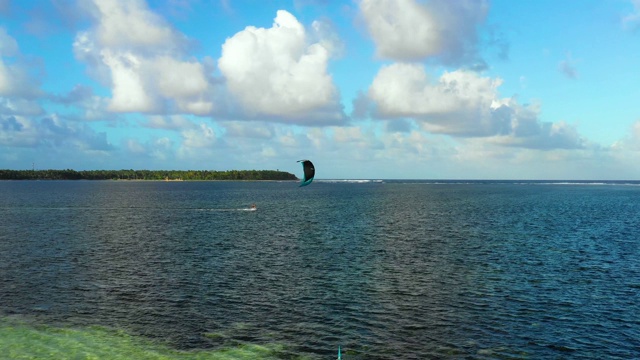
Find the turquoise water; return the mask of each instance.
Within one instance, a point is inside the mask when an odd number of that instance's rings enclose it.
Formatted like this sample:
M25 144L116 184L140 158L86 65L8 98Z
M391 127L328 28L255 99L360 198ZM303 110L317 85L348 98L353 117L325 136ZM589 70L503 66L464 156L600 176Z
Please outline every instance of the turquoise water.
M19 181L0 184L0 348L10 347L17 358L61 358L55 354L76 354L80 358L107 356L137 358L226 358L333 359L341 345L344 359L515 358L630 359L640 357L640 187L633 183L574 184L490 182L444 183L389 181L384 183L318 182L301 189L296 182L215 182ZM244 211L255 202L259 211Z

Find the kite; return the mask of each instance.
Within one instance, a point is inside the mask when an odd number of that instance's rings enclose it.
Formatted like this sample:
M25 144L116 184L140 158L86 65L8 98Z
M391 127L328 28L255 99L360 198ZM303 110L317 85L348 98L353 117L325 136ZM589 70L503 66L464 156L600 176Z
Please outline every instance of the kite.
M315 170L314 166L312 162L308 160L300 160L297 162L301 162L303 167L304 175L304 176L300 185L300 187L308 185L312 182L315 175Z

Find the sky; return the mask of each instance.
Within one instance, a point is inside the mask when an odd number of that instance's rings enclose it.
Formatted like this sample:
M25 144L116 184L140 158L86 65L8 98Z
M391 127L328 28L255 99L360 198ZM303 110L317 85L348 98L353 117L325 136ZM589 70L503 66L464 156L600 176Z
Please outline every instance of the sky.
M354 0L350 1L296 0L280 1L206 0L0 0L0 169L282 170L302 176L298 159L312 159L319 179L640 179L640 0Z

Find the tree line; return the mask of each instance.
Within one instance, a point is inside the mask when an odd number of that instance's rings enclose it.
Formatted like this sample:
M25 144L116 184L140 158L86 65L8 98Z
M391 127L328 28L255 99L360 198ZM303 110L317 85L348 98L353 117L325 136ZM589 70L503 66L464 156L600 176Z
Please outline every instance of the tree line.
M58 170L4 170L0 169L0 180L174 180L282 180L297 180L296 176L290 173L286 172L270 170L234 170L222 171L200 170L95 170L76 171L70 169Z

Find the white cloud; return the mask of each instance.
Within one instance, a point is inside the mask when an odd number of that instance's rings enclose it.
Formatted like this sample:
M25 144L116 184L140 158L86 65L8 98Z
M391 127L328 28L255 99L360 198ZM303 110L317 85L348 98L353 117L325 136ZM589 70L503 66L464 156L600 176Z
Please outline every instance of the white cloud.
M345 50L345 45L340 38L334 25L329 19L323 19L323 21L314 21L311 26L313 42L317 42L327 49L330 55L338 57L342 56Z
M163 162L169 159L172 159L174 155L172 147L173 147L173 143L169 138L163 137L150 140L142 144L139 140L131 138L123 140L123 149L127 155L143 163L143 168L164 168ZM160 161L155 163L149 162L154 160Z
M171 115L165 116L157 115L149 116L147 122L142 125L149 128L159 129L172 130L195 129L199 126L182 115Z
M37 132L34 125L30 119L20 116L10 116L8 117L0 117L0 145L8 146L15 147L13 146L23 147L36 145L38 143Z
M169 54L181 51L186 44L186 38L170 26L163 18L149 10L145 0L96 0L89 4L85 4L99 22L94 34L98 43L102 46L111 49L147 52L154 54L159 52Z
M307 143L299 136L298 136L291 131L287 131L279 134L276 138L277 144L286 147L294 148L299 148L302 144Z
M640 120L636 120L628 129L626 135L609 146L605 147L600 147L588 154L593 170L598 175L591 175L591 178L600 179L610 179L612 178L620 180L629 179L638 179L640 176L640 169L637 165L640 154Z
M117 54L105 49L102 53L104 63L110 68L112 76L112 90L113 96L109 106L110 111L121 112L135 111L142 112L160 112L159 104L152 95L153 93L145 88L144 80L141 72L146 66L142 59L130 53Z
M630 151L634 153L640 150L640 120L638 120L633 123L629 129L627 136L620 140L615 142L611 147L614 150L620 152L625 152Z
M201 115L210 113L213 109L213 104L209 101L203 100L208 93L210 85L208 81L204 66L200 63L195 61L179 61L168 56L164 56L156 58L147 70L151 73L146 75L149 79L157 74L163 74L163 76L159 76L155 84L162 97L176 99L176 104L181 111Z
M28 100L23 98L15 97L7 97L9 98L0 97L0 114L7 115L20 115L31 116L43 114L44 110L37 101L33 100Z
M341 143L348 142L357 142L362 140L364 136L360 127L350 126L352 127L337 127L333 128L333 139L337 142Z
M529 124L531 128L531 133L521 136L517 136L517 126L514 133L504 136L500 136L490 139L497 144L534 149L546 150L553 149L578 149L583 148L589 144L580 136L576 128L562 121L555 123L545 122L541 123L537 122Z
M133 139L127 139L125 142L125 149L130 153L133 155L141 155L146 154L147 149L139 142L137 140Z
M395 120L388 121L386 125L386 131L390 133L399 132L409 132L413 130L414 126L413 122L407 119L393 119Z
M151 156L160 160L164 160L167 159L170 153L173 146L173 142L168 138L164 137L162 138L156 139L151 143L150 156Z
M188 40L159 16L151 11L144 1L132 1L116 0L96 1L91 5L85 4L97 23L89 30L78 33L74 42L74 53L78 59L88 64L90 74L111 87L112 97L109 103L109 110L116 112L137 112L156 113L167 112L203 115L210 114L214 110L213 97L213 85L207 74L210 70L207 63L201 63L193 59L187 59L185 55Z
M337 89L327 71L327 66L333 47L322 41L311 43L304 27L293 15L281 9L277 14L272 27L268 29L249 26L226 40L222 47L222 55L218 62L219 68L225 77L228 88L243 107L246 114L252 117L266 116L301 123L335 123L344 119Z
M269 124L260 123L256 122L245 122L229 121L222 124L225 130L226 136L234 138L266 139L271 139L274 135L274 131L273 127Z
M478 28L485 20L489 6L487 1L469 0L452 1L448 0L434 0L424 3L413 0L361 0L359 6L368 31L376 45L376 52L379 57L395 60L404 61L422 60L433 57L449 65L473 65L484 64L477 54Z
M34 79L30 76L26 67L20 64L7 64L0 57L0 96L15 96L34 97L38 92L35 86L32 85Z
M218 151L216 132L210 127L202 122L197 129L190 129L181 131L182 141L176 152L176 157L180 162L184 166L191 168L195 167L200 168L209 168L210 162L214 159L219 159L220 155Z
M513 98L499 98L498 87L502 84L502 80L483 77L474 72L462 70L446 72L436 81L430 81L421 65L396 63L382 68L375 78L368 92L369 99L374 105L374 116L386 119L413 118L424 129L432 133L439 133L462 137L494 137L492 141L506 145L540 149L561 148L579 148L585 145L575 128L565 123L549 123L539 121L539 106L535 104L531 105L521 105Z
M55 150L64 149L69 149L101 151L109 151L114 148L108 141L104 132L96 132L89 127L83 124L74 123L62 120L54 114L38 120L34 120L28 117L18 116L0 117L0 145L15 147L43 147Z
M375 134L371 128L359 126L352 126L348 127L332 127L333 135L330 142L336 150L342 153L344 149L340 149L345 146L360 159L369 159L374 157L381 151L385 151L385 145Z
M76 85L73 89L66 94L61 96L52 96L53 100L65 105L82 110L83 112L79 116L82 121L91 120L104 120L117 118L108 112L109 104L109 100L100 96L94 95L92 88L84 85Z
M103 58L102 50L94 39L93 33L94 34L95 30L91 31L81 31L77 33L73 42L73 52L76 59L87 64L88 65L87 70L88 74L104 85L111 85L111 72L108 66L104 63Z
M190 129L185 130L181 132L183 140L182 147L191 148L211 148L215 144L216 140L216 135L213 129L209 127L203 123L201 123L198 128Z
M39 88L43 72L38 62L21 54L17 41L8 34L5 29L0 27L0 146L10 148L14 151L24 151L17 148L48 149L44 152L55 154L74 152L81 153L109 152L113 149L104 132L98 132L83 124L71 122L55 114L46 115L41 103L43 99L58 101L64 104L69 104L78 96L82 89L65 97L51 95L44 97L45 93Z
M451 72L445 72L436 83L430 81L421 65L413 64L396 63L382 68L376 76L368 92L369 98L375 102L376 108L376 115L383 118L395 118L410 117L422 120L424 125L429 127L430 131L458 135L486 135L495 133L497 124L490 122L493 100L497 100L497 87L501 84L502 80L481 77L474 72L459 70Z
M29 67L22 59L17 41L7 33L3 27L0 27L0 96L8 97L34 98L41 93L38 88L40 82L37 76L33 74L34 70Z
M315 21L309 33L295 17L285 11L279 11L273 29L248 27L227 40L223 46L223 53L219 61L221 72L225 75L228 92L223 91L212 76L215 63L210 57L199 61L185 55L190 42L161 17L151 11L144 1L105 0L92 3L83 3L83 7L94 17L95 25L77 34L74 43L74 53L77 59L87 64L89 74L112 90L107 109L112 112L140 112L152 114L192 114L202 116L216 114L223 117L240 119L247 118L276 121L297 122L309 125L334 124L345 120L338 92L327 70L329 58L340 49L341 43L328 23Z
M376 45L378 55L385 58L407 60L419 59L437 54L441 50L442 40L438 32L438 25L434 15L422 5L414 1L386 1L364 0L360 3L360 9L364 17L368 30Z

